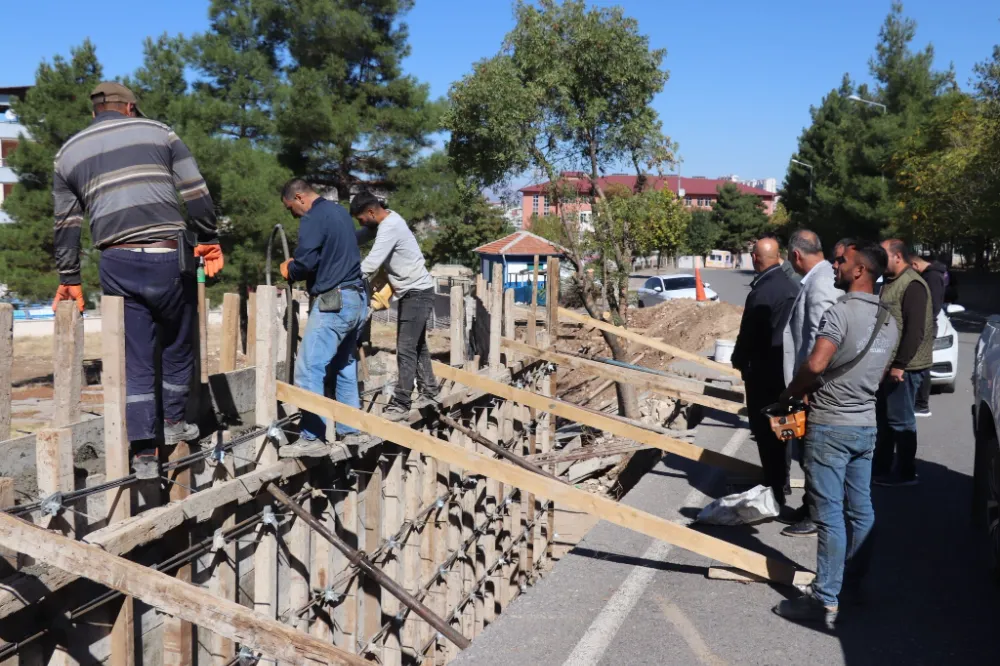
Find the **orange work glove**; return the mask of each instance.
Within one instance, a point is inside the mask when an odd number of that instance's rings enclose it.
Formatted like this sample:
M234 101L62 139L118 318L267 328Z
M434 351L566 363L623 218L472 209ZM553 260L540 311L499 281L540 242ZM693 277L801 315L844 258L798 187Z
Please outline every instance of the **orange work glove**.
M287 282L289 279L288 265L294 260L290 258L284 261L280 266L280 273Z
M204 258L205 264L205 272L208 277L213 277L223 269L224 263L223 253L219 244L199 244L194 249L194 256Z
M66 300L66 301L75 300L81 314L84 310L85 306L85 302L81 285L60 285L57 290L52 306L52 310L56 312L59 302Z

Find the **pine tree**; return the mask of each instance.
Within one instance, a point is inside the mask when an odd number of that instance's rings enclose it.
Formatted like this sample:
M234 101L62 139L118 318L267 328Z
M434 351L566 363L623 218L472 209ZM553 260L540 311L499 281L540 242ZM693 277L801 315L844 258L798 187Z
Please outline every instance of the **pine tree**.
M726 183L719 190L717 199L712 208L712 216L720 231L720 235L717 241L719 248L727 250L735 254L745 252L749 243L758 238L766 230L768 219L763 209L763 204L755 194L741 192L735 183Z
M276 103L276 121L281 140L281 158L287 168L321 185L335 188L341 201L349 200L352 187L365 181L391 185L394 170L409 167L431 143L430 134L439 128L440 104L429 102L427 86L402 73L402 61L409 52L407 26L399 20L413 5L412 0L285 0L288 57L288 84L281 86Z
M102 70L92 43L88 40L72 50L68 61L57 54L51 63L43 62L38 66L35 83L23 101L14 102L13 109L30 135L30 140L22 140L9 159L20 180L4 203L4 210L15 220L12 224L0 225L0 275L10 291L25 299L48 299L54 295L58 282L53 253L53 205L51 189L55 155L66 140L86 127L92 118L89 94L101 79ZM83 288L88 292L97 288L96 262L85 225L82 241Z

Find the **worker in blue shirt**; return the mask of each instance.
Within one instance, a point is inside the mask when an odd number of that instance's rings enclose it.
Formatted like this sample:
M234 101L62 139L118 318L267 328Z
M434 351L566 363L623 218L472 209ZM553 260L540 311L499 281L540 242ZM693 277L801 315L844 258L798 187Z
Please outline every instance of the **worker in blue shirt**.
M360 407L355 354L359 330L365 321L368 305L360 268L361 256L356 240L353 221L347 210L338 204L320 197L306 181L295 178L284 185L281 195L284 206L296 217L301 218L297 247L293 257L281 264L281 274L288 281L305 281L313 303L295 365L295 386L323 395L327 371L336 375L335 400L355 408ZM326 442L326 424L320 416L304 411L300 423L300 442L279 449L281 457L315 457L329 455L332 446ZM338 422L335 430L342 444L359 445L368 442L369 436Z

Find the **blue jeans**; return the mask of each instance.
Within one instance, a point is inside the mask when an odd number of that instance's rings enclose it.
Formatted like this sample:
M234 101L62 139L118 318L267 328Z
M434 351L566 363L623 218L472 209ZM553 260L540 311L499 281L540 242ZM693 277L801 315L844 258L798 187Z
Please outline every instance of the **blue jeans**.
M815 596L826 605L835 606L844 581L845 563L852 577L864 575L871 553L871 535L875 516L870 494L872 459L877 429L872 426L837 426L809 424L806 431L805 462L806 485L813 498L809 509L818 529L817 572L813 587ZM845 512L851 526L850 541L846 530Z
M312 307L295 365L294 385L324 396L327 374L335 374L335 400L355 408L361 407L357 381L355 351L359 329L364 322L367 309L367 297L360 292L344 288L341 311L334 313L320 312L316 302ZM326 420L317 415L303 411L300 426L301 437L310 440L325 439L327 425ZM354 428L337 423L336 433L341 436L357 432Z
M912 478L916 475L915 464L917 445L917 431L915 412L915 401L923 380L923 371L904 371L903 381L897 383L889 378L884 379L879 389L877 400L879 435L874 460L874 472L876 476L890 475L895 460L898 474L905 478Z

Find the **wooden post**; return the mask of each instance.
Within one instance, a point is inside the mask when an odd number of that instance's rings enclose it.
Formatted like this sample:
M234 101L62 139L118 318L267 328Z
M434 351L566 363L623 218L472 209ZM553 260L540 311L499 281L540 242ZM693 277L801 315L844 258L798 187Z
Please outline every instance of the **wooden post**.
M508 289L504 291L503 300L503 326L502 337L514 340L516 336L514 310L514 289ZM514 352L507 351L504 355L504 365L511 366L519 359L519 355Z
M530 313L527 324L526 340L530 344L536 344L537 320L538 294L538 284L540 275L539 258L536 254L533 263L532 292L531 297Z
M163 666L192 666L194 658L193 654L195 630L191 623L175 616L166 615L163 619L163 651L162 660ZM186 499L190 494L191 480L192 476L190 467L172 471L169 477L173 482L169 489L169 498L171 502ZM190 455L190 445L186 442L181 442L174 446L169 456L171 461ZM176 569L175 578L179 581L190 584L192 580L192 565L188 563ZM182 529L178 536L180 548L188 548L191 544L190 531Z
M213 567L209 584L209 588L213 595L226 601L236 601L238 576L237 567L237 544L230 540L226 545L215 552ZM232 639L216 633L212 633L209 648L212 665L217 666L224 666L230 662L234 655L234 644ZM235 505L222 505L216 510L213 523L220 524L220 529L226 531L235 526ZM227 454L223 462L218 465L213 486L235 478L235 467L233 455ZM223 435L223 441L231 439L231 433L228 429ZM248 329L248 337L255 335L255 331Z
M415 520L423 502L422 466L420 453L400 447L403 476L403 521ZM403 548L401 582L407 592L419 598L422 566L421 551L431 532L427 524L411 530ZM424 634L425 621L412 612L401 627L400 644L407 648L418 650L423 646L419 636ZM422 600L429 606L427 598Z
M355 575L343 590L343 596L334 610L334 643L352 654L357 651L358 611L358 592L359 580ZM358 513L358 489L361 479L353 477L340 480L336 485L347 492L336 492L335 510L340 518L337 533L347 544L357 549L364 547L360 540ZM347 557L335 549L333 570L336 575L348 567Z
M497 540L499 531L497 517L497 497L499 484L496 480L487 478L485 482L485 495L482 501L484 518L489 521L484 534L483 543L483 577L486 577L490 567L494 565L497 556L496 551ZM483 621L484 625L492 624L496 615L496 596L498 578L495 571L482 584L481 595L483 599ZM490 423L486 410L483 410L486 433L482 433L493 443L499 443L499 427L504 402L499 408L493 410L494 423ZM512 303L513 291L509 289L507 292Z
M74 490L73 452L72 447L72 430L68 428L42 429L36 436L36 470L39 495L44 498L56 493L66 493ZM67 535L73 535L77 531L73 528L75 521L70 517L70 512L64 509L59 515L43 517L39 524L48 529L53 529Z
M18 552L0 546L0 577L6 577L18 569ZM14 496L14 491L15 479L11 477L0 477L0 509L4 509L15 505ZM0 306L5 305L10 306L9 304L0 304Z
M551 349L555 350L558 342L559 328L560 265L559 257L548 257L548 271L550 278L547 284L547 318L548 342ZM552 543L555 530L555 516L553 503L548 500L548 506L546 523L545 558L552 559ZM545 435L542 453L547 453L552 450L556 440L556 414L549 413L546 421L547 429ZM557 372L552 372L543 379L543 395L553 397L557 394Z
M102 324L102 383L104 399L104 425L106 468L106 479L111 480L129 475L130 461L129 442L126 427L126 406L127 402L126 383L124 313L124 298L115 296L103 296L101 302ZM109 663L113 666L134 666L133 599L125 596L113 622L111 633L111 647ZM106 497L107 521L109 525L129 517L131 513L131 489L127 486L108 491Z
M257 315L256 306L256 291L249 291L247 299L247 331L245 357L249 364L256 363L256 319Z
M308 569L310 565L310 549L311 529L305 521L298 517L293 517L288 538L288 552L289 556L288 569L289 581L286 607L288 611L286 622L304 632L308 631L309 611L302 615L295 615L302 607L306 606L309 600L309 588L310 582ZM311 513L312 498L307 498L302 501L302 505L305 510Z
M546 302L546 308L547 312L546 323L550 338L550 344L555 346L558 338L560 279L560 263L558 257L549 257L547 263Z
M0 303L0 442L8 439L10 435L11 417L12 382L13 342L13 306L9 303Z
M256 299L255 362L255 419L258 426L269 427L277 418L277 403L275 395L278 329L277 324L277 289L273 285L258 286ZM272 619L276 617L277 607L277 543L275 535L270 527L262 527L254 556L254 609ZM259 465L267 465L278 461L276 448L270 439L263 437L256 440L256 458Z
M450 333L451 337L450 344L450 365L464 365L466 353L465 326L465 307L464 292L462 286L452 286L450 293L450 314L451 322Z
M83 348L84 342L83 319L75 302L63 301L58 305L55 317L54 328L53 378L54 392L52 428L63 428L80 420L80 402L83 383Z
M386 459L382 464L384 482L380 491L382 495L381 535L380 541L387 551L382 569L385 574L394 580L399 581L401 572L401 562L404 545L397 543L393 546L388 543L398 530L402 522L403 502L403 450L390 445L383 445L383 455ZM402 662L401 648L398 623L388 630L383 640L383 656L382 663L388 666L400 666ZM390 594L382 594L382 614L387 617L392 617L399 613L402 606L397 598Z
M236 358L239 345L239 320L240 298L237 293L226 293L223 298L223 305L221 339L220 349L219 372L228 372L236 369Z
M311 538L312 546L311 562L309 566L310 586L314 591L322 591L329 587L332 581L331 566L335 550L330 542L323 538ZM337 531L334 503L326 499L313 497L312 513L327 529L336 535ZM324 608L317 618L309 628L310 633L315 637L329 643L333 642L334 636L333 629L327 621L326 612L330 609ZM307 612L304 618L310 617Z
M444 498L440 509L436 509L434 528L434 535L431 552L431 568L436 572L447 556L449 547L451 499L447 495L449 488L450 469L448 465L431 456L426 456L429 468L434 471L432 478L433 488L432 493L434 498ZM436 605L431 607L442 617L446 617L449 612L449 586L450 577L446 574L437 576L433 589L436 596Z
M368 476L362 500L363 505L364 551L369 552L375 551L380 546L383 473L381 465L376 464L375 468ZM380 586L371 578L359 576L362 580L363 595L360 595L363 607L361 629L358 642L363 643L370 639L382 626L382 598ZM382 652L378 645L371 645L372 653L381 660Z
M472 590L484 580L486 571L486 563L482 555L485 549L485 542L489 535L485 531L474 538L471 550L471 560L473 565L472 578ZM486 515L485 509L486 479L481 477L477 482L471 498L473 507L471 527L476 531L485 523ZM484 630L485 612L484 588L480 588L479 592L474 594L474 600L472 604L474 611L473 637L479 635ZM481 409L473 427L481 435L486 435L486 425L488 418L488 409ZM481 452L482 447L466 436L466 445L470 450ZM494 316L498 317L502 316L502 302L495 300L496 308Z
M461 487L461 468L454 466L448 466L448 488L456 492L448 499L448 528L447 551L453 553L459 550L462 540L463 506L463 495ZM447 590L447 598L446 605L448 614L455 612L463 594L463 563L460 559L448 570L443 573L446 580ZM456 613L451 623L464 635L468 636L463 625L461 613ZM453 429L449 435L450 442L457 447L462 445L462 435ZM453 659L458 653L457 648L449 642L445 644L445 652L448 660Z
M422 530L419 548L420 564L418 578L421 582L434 581L429 587L425 602L439 617L446 615L439 603L439 581L433 580L436 574L435 545L438 533L437 522L440 518L441 512L438 508L432 507L428 516L426 524ZM420 504L430 506L437 501L437 466L434 457L419 455L421 470L421 487ZM416 638L418 645L422 646L432 637L432 628L425 622L420 622Z
M494 264L492 275L491 289L489 299L491 303L489 341L489 366L491 371L496 372L501 368L501 356L500 343L503 317L502 306L503 274L503 266L499 264Z

